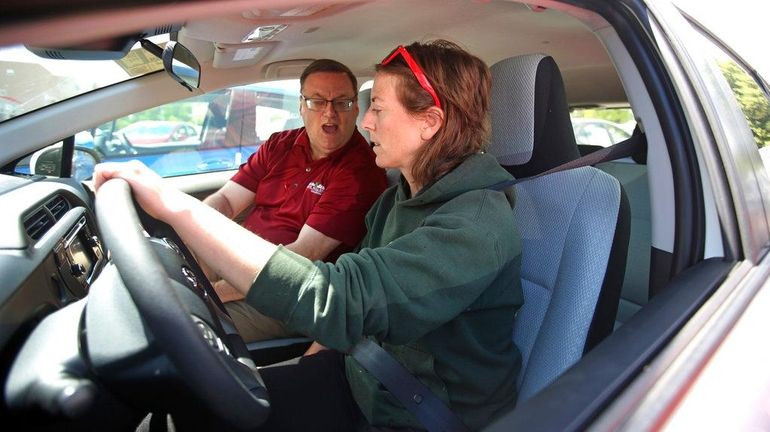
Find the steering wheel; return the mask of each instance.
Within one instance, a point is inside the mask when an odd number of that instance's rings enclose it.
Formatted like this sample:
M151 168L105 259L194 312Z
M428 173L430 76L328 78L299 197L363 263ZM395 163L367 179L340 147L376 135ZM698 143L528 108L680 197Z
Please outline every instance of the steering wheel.
M121 179L113 179L105 183L97 193L96 212L103 240L111 253L112 260L143 321L147 325L159 348L167 356L191 391L218 417L239 428L254 429L265 421L269 413L269 402L266 390L256 367L239 362L231 353L239 346L245 347L241 338L237 337L237 343L233 344L232 336L225 333L219 323L210 324L212 320L193 312L208 308L188 303L205 301L199 296L179 296L172 287L179 279L170 277L149 240L144 234L143 227L152 234L158 229L156 225L167 225L155 220L141 222L127 182ZM202 281L211 292L203 297L221 306L208 281ZM195 265L197 275L202 273L191 255L185 254L186 262ZM188 288L195 290L198 282L187 274Z

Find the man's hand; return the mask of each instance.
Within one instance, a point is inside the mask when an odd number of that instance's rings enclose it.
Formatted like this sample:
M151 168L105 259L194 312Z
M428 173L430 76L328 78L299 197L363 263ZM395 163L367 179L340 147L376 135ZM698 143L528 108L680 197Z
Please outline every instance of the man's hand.
M314 341L308 349L303 355L303 356L307 356L312 355L324 350L327 350L328 348Z

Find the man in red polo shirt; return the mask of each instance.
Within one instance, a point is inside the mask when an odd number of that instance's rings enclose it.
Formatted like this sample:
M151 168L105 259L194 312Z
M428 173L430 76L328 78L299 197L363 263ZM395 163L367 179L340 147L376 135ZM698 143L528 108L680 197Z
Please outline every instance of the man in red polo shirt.
M274 133L220 190L205 199L205 203L232 219L253 203L254 208L244 221L244 226L268 241L279 244L312 260L335 261L339 255L355 248L365 233L364 216L372 204L387 186L385 171L375 165L375 157L369 144L357 130L355 122L359 111L357 101L357 79L347 67L333 60L323 59L312 62L300 76L300 111L304 124L304 128ZM226 282L220 280L213 285L246 342L281 337L291 335L280 322L261 314L246 304Z

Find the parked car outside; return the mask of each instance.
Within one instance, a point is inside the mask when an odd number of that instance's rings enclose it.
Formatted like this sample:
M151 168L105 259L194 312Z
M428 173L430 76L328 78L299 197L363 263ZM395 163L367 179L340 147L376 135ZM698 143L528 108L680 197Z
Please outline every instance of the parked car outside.
M162 176L167 177L196 173L235 169L248 158L273 133L302 126L298 110L299 98L299 83L297 79L274 81L230 88L173 102L151 109L110 120L94 128L76 133L75 145L96 150L103 161L124 161L136 159L151 167ZM185 117L189 121L163 120L171 114Z
M596 304L571 291L570 301L550 307L555 287L572 287L574 280L552 276L563 259L600 260L593 240L577 241L569 235L552 242L541 241L558 223L588 232L595 220L524 212L517 222L532 235L523 239L522 263L538 270L521 284L537 289L524 306L547 305L537 318L512 317L519 327L578 346L576 361L559 349L525 353L523 369L539 364L557 368L542 388L491 418L486 430L770 430L770 345L761 342L770 322L770 188L765 152L770 145L768 86L754 68L710 30L667 0L544 0L516 1L374 0L363 2L318 1L304 6L293 0L164 2L101 2L97 14L90 1L74 0L57 8L38 2L0 7L0 95L30 95L4 111L0 124L0 316L0 424L27 430L133 430L148 413L168 413L177 430L253 428L264 419L267 404L254 367L295 356L307 341L279 340L243 349L215 297L172 233L146 219L106 231L121 215L101 207L112 198L132 209L127 191L94 197L88 173L97 159L117 161L139 159L165 177L164 181L201 199L219 188L272 131L300 126L298 75L313 58L336 58L350 67L361 83L374 77L374 65L396 46L440 35L458 42L492 66L503 60L552 57L564 80L563 100L551 103L573 107L629 106L647 145L645 159L610 161L591 173L628 199L630 239L624 265L603 260L604 271L585 275L600 280L607 274L622 275L622 286L607 303L618 312L599 317L612 333L588 345L573 325L580 317L596 314ZM137 41L142 35L166 31L181 22L173 38L189 48L201 64L201 87L191 92L174 81ZM554 130L530 92L495 93L493 110L524 109L530 121L511 129L516 141L535 143ZM135 147L123 128L142 120L192 124L197 138L187 147L168 141ZM517 209L539 200L589 202L568 188L552 187L537 195L517 186ZM119 273L114 251L141 243L155 251L129 274ZM123 277L151 290L143 298L131 296ZM156 294L171 292L177 303L158 308ZM532 254L526 245L540 241L548 253ZM554 317L570 331L550 331ZM591 121L603 131L620 126ZM365 90L358 99L364 110L369 100ZM178 323L185 332L162 333ZM578 306L573 315L559 313L567 306ZM137 243L125 241L129 232L139 234ZM745 14L767 13L760 4ZM34 47L48 59L33 55L27 47ZM543 79L536 73L516 78Z
M194 145L200 143L199 132L196 126L183 122L156 120L142 120L118 130L116 133L124 136L128 144L136 148L148 148L157 147L158 144L167 145Z
M606 147L616 144L630 137L633 130L633 128L629 131L627 127L621 124L601 119L572 118L573 130L578 145L590 145Z

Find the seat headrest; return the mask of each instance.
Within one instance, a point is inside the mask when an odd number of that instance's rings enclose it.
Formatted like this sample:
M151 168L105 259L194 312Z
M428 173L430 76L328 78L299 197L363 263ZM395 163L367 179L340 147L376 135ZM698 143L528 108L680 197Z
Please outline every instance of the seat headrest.
M369 108L371 101L371 87L363 90L359 91L358 95L359 113L356 122L359 132L364 136L367 141L370 139L368 131L364 129L361 125L364 116Z
M492 83L492 129L490 145L488 151L517 178L529 177L580 157L573 131L563 83L558 67L552 57L540 54L532 54L508 58L497 63L491 67Z

